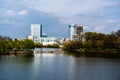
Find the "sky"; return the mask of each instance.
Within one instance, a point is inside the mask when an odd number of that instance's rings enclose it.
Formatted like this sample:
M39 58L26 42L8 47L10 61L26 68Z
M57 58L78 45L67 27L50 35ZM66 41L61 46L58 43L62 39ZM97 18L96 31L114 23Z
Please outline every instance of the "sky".
M45 33L49 36L62 37L68 37L68 25L71 24L76 24L83 25L84 27L84 32L95 32L108 33L106 34L113 32L111 31L116 31L120 29L120 0L0 0L0 35L5 36L10 36L11 38L15 38L22 39L29 35L30 35L30 28L31 24L42 24L43 26L43 33Z

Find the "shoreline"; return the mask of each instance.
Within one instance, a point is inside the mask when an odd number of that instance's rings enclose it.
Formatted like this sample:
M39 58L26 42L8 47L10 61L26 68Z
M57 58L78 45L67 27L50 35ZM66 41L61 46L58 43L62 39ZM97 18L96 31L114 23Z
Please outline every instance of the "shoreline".
M18 50L14 51L15 50L8 52L0 52L0 55L20 55L18 54L23 55L27 55L25 54L29 55L32 55L33 53L33 51L31 50Z
M106 50L100 51L96 51L90 50L92 51L72 51L74 52L67 51L63 51L66 53L64 54L73 55L77 57L82 57L80 56L87 57L95 57L108 58L120 58L120 52L118 51L104 51Z
M29 55L40 54L45 53L56 54L63 53L63 50L59 49L60 50L53 50L55 49L51 50L39 50L41 49L35 50L36 49L32 50L19 50L13 51L15 50L8 52L0 52L0 55ZM47 48L46 47L46 49L47 49Z
M94 50L80 51L74 51L70 52L72 51L67 51L60 49L58 50L40 50L36 51L32 50L20 50L16 51L4 52L0 52L0 57L2 55L6 56L7 55L13 55L17 56L21 55L26 56L34 56L34 54L40 54L44 53L55 54L62 54L60 53L64 54L73 55L77 57L82 57L80 56L87 57L94 57L109 58L120 58L120 52L116 50L112 50L108 51L104 50L99 50L101 51Z

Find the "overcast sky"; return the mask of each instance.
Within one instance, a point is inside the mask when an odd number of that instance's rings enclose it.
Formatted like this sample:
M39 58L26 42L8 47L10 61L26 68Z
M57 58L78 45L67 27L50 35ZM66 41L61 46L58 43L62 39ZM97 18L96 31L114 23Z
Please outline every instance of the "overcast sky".
M120 29L120 0L0 0L0 35L5 36L9 36L13 38L24 38L28 35L30 35L30 25L38 23L43 25L43 32L47 34L49 36L63 37L67 37L68 35L68 25L71 24L77 24L84 25L84 31L95 31L105 33L111 33L112 31L116 31Z

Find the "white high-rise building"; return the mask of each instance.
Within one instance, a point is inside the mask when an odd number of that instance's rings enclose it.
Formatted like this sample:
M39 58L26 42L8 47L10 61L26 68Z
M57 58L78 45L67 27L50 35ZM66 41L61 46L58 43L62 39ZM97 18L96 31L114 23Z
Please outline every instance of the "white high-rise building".
M40 38L42 35L42 25L38 24L31 24L31 32L32 40L35 42L40 42Z
M73 40L73 35L76 34L76 25L75 24L71 24L70 26L69 24L69 39L72 40Z

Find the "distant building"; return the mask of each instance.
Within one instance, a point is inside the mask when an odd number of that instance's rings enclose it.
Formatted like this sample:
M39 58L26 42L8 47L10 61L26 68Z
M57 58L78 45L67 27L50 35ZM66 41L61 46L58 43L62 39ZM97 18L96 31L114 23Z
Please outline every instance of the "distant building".
M27 39L31 39L32 41L33 37L34 36L29 35L28 37L27 35Z
M69 24L69 39L72 40L73 40L73 35L76 34L76 25L75 24L71 24L70 26Z
M44 33L40 39L41 43L44 45L48 45L57 44L57 38L55 37L49 37L45 34Z
M49 37L44 33L42 33L42 25L38 24L31 24L31 35L27 36L27 38L33 40L35 42L39 42L43 44L44 45L48 45L59 44L57 42L57 38L55 37Z
M82 35L83 37L82 33L83 35L83 26L81 25L76 25L76 28L77 40L82 40L83 39Z
M82 40L83 28L83 26L82 25L72 24L73 25L69 25L69 39L72 40Z
M65 42L65 38L59 38L58 37L57 42L59 45L63 45Z
M58 39L55 37L48 37L44 39L45 41L41 43L44 45L50 45L57 44L56 40Z
M31 32L32 40L35 42L40 42L40 38L42 35L42 25L38 24L31 24Z

